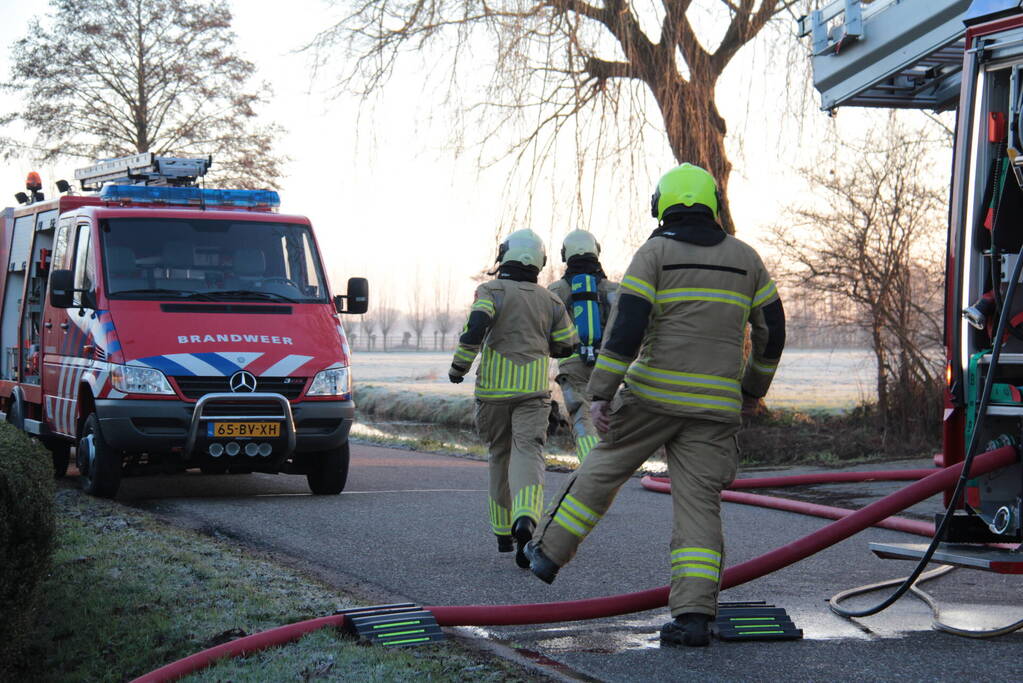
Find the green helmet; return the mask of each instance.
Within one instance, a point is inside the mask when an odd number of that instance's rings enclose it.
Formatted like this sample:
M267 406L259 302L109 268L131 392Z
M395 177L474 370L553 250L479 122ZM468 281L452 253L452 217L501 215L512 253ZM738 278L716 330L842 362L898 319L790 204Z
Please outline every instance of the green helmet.
M546 255L543 242L537 234L527 228L510 233L501 244L499 248L497 260L502 265L510 261L514 261L526 266L532 266L540 270L546 263Z
M663 175L658 183L651 202L651 212L653 217L662 220L666 210L675 205L683 205L689 207L699 204L705 206L711 210L716 220L718 216L719 197L716 183L712 175L701 167L686 163L672 169Z
M585 255L589 254L598 257L600 253L600 246L596 239L590 232L583 230L576 230L571 232L565 237L561 251L562 262L567 262L570 257L581 255Z

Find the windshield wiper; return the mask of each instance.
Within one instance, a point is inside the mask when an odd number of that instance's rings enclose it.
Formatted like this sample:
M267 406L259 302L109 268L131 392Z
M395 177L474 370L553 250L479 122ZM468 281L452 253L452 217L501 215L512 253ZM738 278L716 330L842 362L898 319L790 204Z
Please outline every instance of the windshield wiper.
M221 299L251 299L281 301L291 303L298 303L298 300L277 293L246 290L219 290L206 293L212 298Z
M185 298L209 300L216 300L205 293L201 292L160 288L140 288L142 289L120 290L115 292L111 292L111 296L128 295L148 295L171 296L178 298Z

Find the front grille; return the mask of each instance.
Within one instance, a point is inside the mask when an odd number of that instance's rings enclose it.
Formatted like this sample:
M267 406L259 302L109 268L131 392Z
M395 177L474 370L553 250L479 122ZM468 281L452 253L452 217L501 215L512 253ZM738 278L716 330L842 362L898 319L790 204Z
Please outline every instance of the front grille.
M175 376L173 379L184 396L190 399L197 399L208 393L217 393L230 392L229 377L224 376L212 377L188 376ZM258 376L256 391L261 392L279 393L289 400L293 400L299 397L305 385L307 378L301 377L270 377ZM247 392L243 392L238 395L243 398Z

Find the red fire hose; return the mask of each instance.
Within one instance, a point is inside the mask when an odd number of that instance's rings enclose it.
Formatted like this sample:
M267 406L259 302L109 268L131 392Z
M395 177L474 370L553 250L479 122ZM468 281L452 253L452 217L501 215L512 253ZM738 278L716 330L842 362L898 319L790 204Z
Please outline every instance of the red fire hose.
M961 473L962 462L942 470L917 470L901 479L927 474L922 479L857 511L786 500L784 509L829 517L841 516L838 520L809 535L757 557L726 569L722 584L723 589L737 586L780 569L812 555L890 517L895 513L953 486ZM624 595L552 603L490 606L426 606L441 626L475 625L480 626L514 625L572 621L606 617L658 608L667 604L668 586ZM344 615L334 615L291 624L241 638L192 655L136 679L136 683L174 680L204 668L221 658L241 656L296 640L307 633L328 626L342 626ZM970 474L977 476L1017 462L1016 448L1007 446L975 457ZM860 473L840 473L843 481L861 481L847 477L859 474L864 482L893 478L895 473L864 472ZM924 535L934 533L931 525L904 520L899 523L907 525L897 530ZM733 496L745 496L740 502L760 504L769 497L725 491L722 498L727 501ZM761 486L779 486L786 482L820 475L800 475L792 478L782 477L769 478L772 483ZM756 479L735 482L747 487ZM836 475L822 475L835 482ZM649 480L643 485L658 484Z

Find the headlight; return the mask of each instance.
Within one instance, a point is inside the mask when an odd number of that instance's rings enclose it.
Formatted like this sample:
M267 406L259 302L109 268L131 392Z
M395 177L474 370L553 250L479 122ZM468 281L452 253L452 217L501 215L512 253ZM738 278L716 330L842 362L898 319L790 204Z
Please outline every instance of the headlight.
M139 366L132 366L112 365L111 376L111 381L114 388L125 393L156 394L173 395L174 392L163 373L151 368Z
M350 394L351 389L349 367L344 367L326 369L316 374L307 393L308 396L338 396Z

